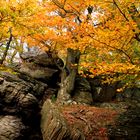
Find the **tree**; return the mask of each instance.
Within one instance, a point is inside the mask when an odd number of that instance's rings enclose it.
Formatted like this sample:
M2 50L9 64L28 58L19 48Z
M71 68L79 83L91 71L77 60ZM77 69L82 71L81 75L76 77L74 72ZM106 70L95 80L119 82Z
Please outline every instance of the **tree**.
M44 6L47 14L45 19L47 24L47 31L45 32L45 36L42 34L36 36L37 40L43 40L42 44L43 46L47 45L47 41L51 42L49 49L54 49L57 51L63 50L69 48L80 51L80 56L79 71L82 75L92 77L99 75L108 75L106 82L123 81L127 85L131 86L137 84L140 78L139 75L140 68L139 65L140 44L139 37L140 39L139 16L140 16L139 9L139 2L136 0L120 0L122 1L114 0L103 1L101 0L94 1L92 0L84 1L80 0L76 1L68 0L53 0L44 2ZM85 71L89 71L88 73L83 72Z
M92 77L99 75L103 76L107 75L106 82L122 81L128 85L137 84L140 78L139 74L140 70L140 23L140 4L138 0L109 0L105 1L99 0L94 1L92 0L76 0L78 1L70 0L38 0L34 1L32 0L18 1L14 0L6 1L2 0L1 2L2 8L0 9L1 39L1 44L3 40L9 38L9 34L7 34L7 30L12 26L12 32L13 38L20 39L29 44L29 46L37 46L45 50L58 55L64 62L64 66L62 69L62 78L60 91L58 93L60 99L62 96L61 92L66 90L69 92L64 92L63 97L65 93L71 94L70 93L74 87L66 84L69 80L69 83L73 83L78 70L81 75ZM64 100L69 98L68 95ZM71 74L74 70L75 74ZM69 86L69 89L66 88L66 86ZM71 76L74 78L67 78ZM65 85L65 88L61 85Z
M4 51L3 55L1 57L1 64L4 62L8 53L8 50L12 48L13 49L16 51L22 50L16 45L19 44L14 42L26 42L27 38L29 38L30 35L31 37L34 33L41 32L41 27L40 25L41 23L36 22L36 14L40 14L38 13L41 12L41 8L42 9L38 2L38 0L1 0L0 3L1 7L0 8L0 45L2 52ZM13 46L14 46L14 48L10 47ZM9 35L10 33L10 37ZM12 31L9 31L10 30Z
M0 64L4 64L3 63L7 55L10 45L10 44L12 40L12 29L10 28L8 32L10 33L10 36L8 41L6 45L6 48L4 52L1 60L0 59Z

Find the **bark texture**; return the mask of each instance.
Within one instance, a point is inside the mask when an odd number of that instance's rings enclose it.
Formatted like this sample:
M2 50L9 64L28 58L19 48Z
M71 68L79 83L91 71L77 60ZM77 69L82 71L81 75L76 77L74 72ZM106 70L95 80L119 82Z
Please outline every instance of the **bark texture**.
M8 51L9 50L12 39L13 35L12 34L12 28L10 28L8 32L10 33L10 36L8 41L6 45L6 48L0 61L0 64L3 64L6 58Z
M69 100L71 96L71 92L74 90L75 80L78 70L78 65L80 57L80 52L77 50L75 50L68 48L67 53L66 65L63 69L61 75L61 81L60 88L58 92L58 94L57 101L63 103L64 103L64 102Z

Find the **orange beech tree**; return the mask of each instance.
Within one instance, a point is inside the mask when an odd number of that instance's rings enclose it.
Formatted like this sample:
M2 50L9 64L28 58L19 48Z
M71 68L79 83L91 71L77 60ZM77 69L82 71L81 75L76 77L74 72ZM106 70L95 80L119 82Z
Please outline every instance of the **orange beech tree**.
M43 33L34 35L34 38L37 38L33 41L39 40L38 41L43 48L51 49L56 51L60 53L61 57L64 55L60 52L66 54L66 49L69 48L76 50L80 52L80 60L78 63L78 69L81 74L85 76L93 77L99 75L108 75L106 82L113 82L119 80L124 81L128 85L134 85L139 83L140 78L139 74L140 66L139 68L140 59L139 54L140 56L140 4L138 0L95 0L97 1L89 0L51 0L45 1L45 0L40 2L46 11L46 15L39 15L38 19L42 18L42 22L47 26Z
M123 81L127 85L131 86L135 85L139 86L139 82L140 76L139 77L140 65L139 67L140 59L140 4L138 0L97 0L96 1L90 0L76 0L78 1L70 0L51 0L45 1L40 1L40 2L46 12L45 15L39 13L38 18L42 23L46 25L42 33L33 35L34 41L29 40L33 43L38 43L38 45L51 51L56 51L61 58L66 55L65 64L65 68L62 73L61 89L59 95L66 93L70 93L74 86L74 81L78 69L81 75L86 76L93 77L99 75L108 75L104 82L108 82ZM66 95L68 96L63 98L69 98L69 94ZM68 70L71 74L67 74Z
M140 58L140 4L139 0L95 0L97 1L89 0L35 0L37 1L29 0L22 1L13 0L5 1L4 0L0 3L5 3L5 11L3 7L0 10L1 38L1 42L4 35L5 35L11 26L12 28L12 35L18 38L25 38L22 40L30 45L28 46L38 46L43 49L47 51L47 50L58 55L63 60L65 65L62 69L61 84L60 90L58 95L62 98L65 92L64 100L69 98L69 93L73 90L74 86L75 77L78 71L83 76L93 77L99 75L108 75L104 82L109 82L122 81L130 86L135 85L139 86ZM6 31L1 29L6 28ZM15 2L15 5L12 3Z

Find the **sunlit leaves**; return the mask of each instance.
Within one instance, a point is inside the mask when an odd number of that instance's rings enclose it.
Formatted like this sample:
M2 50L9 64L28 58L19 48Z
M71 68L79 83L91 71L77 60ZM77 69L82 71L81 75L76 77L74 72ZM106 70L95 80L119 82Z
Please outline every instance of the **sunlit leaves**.
M139 51L140 43L140 34L139 36L140 30L139 18L140 16L140 5L138 0L80 0L75 1L73 0L19 0L21 1L13 0L8 1L2 0L0 2L0 41L2 41L8 37L8 31L11 26L12 28L12 33L15 38L19 38L23 37L23 42L27 42L29 46L38 46L46 51L51 49L52 50L65 52L66 48L79 49L81 53L81 58L79 66L79 72L84 75L84 71L88 71L90 72L85 76L89 76L93 77L97 75L112 74L119 73L118 80L122 79L127 81L135 79L139 80L138 76L136 76L139 72L140 56L140 49ZM91 14L88 10L89 7L92 7ZM129 79L128 77L132 77Z

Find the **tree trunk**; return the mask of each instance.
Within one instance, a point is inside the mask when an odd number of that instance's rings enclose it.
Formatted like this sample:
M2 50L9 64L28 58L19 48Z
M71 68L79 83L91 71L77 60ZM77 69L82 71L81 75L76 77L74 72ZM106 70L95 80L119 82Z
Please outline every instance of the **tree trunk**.
M9 39L6 45L6 48L3 55L1 61L0 59L0 64L3 64L4 60L5 61L8 51L10 47L10 44L12 40L12 29L11 28L9 29L10 35Z
M17 53L17 50L14 50L14 51L11 55L10 63L13 64L13 61Z
M78 65L80 57L80 51L78 50L74 50L69 48L68 47L67 52L66 64L61 73L61 82L59 92L58 90L57 102L62 103L63 103L69 100L71 96L71 92L73 91L75 82L75 78L77 74L78 70Z

